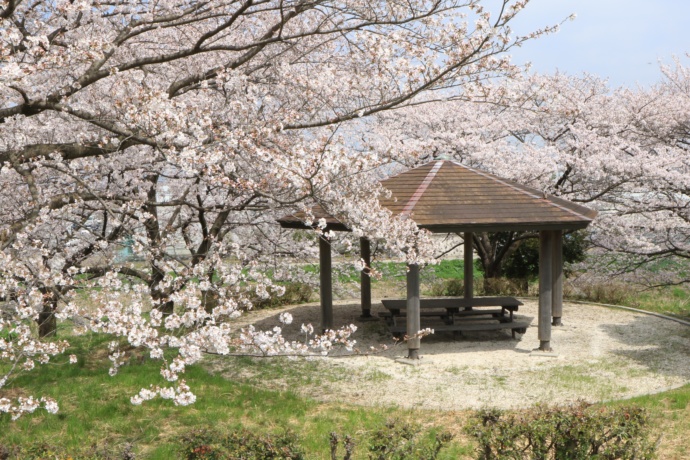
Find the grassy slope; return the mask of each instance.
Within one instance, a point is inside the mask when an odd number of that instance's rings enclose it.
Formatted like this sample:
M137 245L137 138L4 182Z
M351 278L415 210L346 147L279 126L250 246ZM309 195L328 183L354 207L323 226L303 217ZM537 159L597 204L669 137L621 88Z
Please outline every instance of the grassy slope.
M630 402L646 408L650 414L651 424L654 428L654 437L659 439L659 458L665 460L685 460L690 459L690 385L686 385L680 388L655 395L642 396L626 401L618 401L610 403L610 405L618 405Z
M224 430L242 426L264 432L275 432L290 428L299 433L311 459L328 459L328 434L333 431L362 439L366 432L379 428L391 417L415 420L428 427L441 426L448 428L458 436L443 458L468 458L472 448L470 440L462 436L460 428L468 416L467 412L410 411L391 408L373 408L345 406L336 401L326 404L298 396L294 392L262 389L255 385L210 374L202 365L188 368L187 377L198 397L197 403L188 407L177 407L166 401L152 401L143 406L132 406L128 399L142 387L161 382L158 376L159 363L135 356L129 365L123 366L116 377L108 377L105 341L101 338L86 336L72 339L79 363L70 367L63 359L37 369L21 377L11 387L24 389L28 394L52 396L60 402L61 410L55 417L40 411L11 423L6 416L0 418L0 445L10 446L44 442L60 448L56 451L75 453L90 449L91 445L120 449L127 443L133 443L140 458L164 459L177 457L178 439L192 427L206 427ZM681 388L661 394L637 398L632 401L649 409L652 417L655 437L663 435L661 441L662 459L690 459L687 437L690 432L690 385ZM291 386L309 382L316 383L330 376L320 374L320 368L305 361L298 361L291 370L284 369L288 361L266 361L252 362L245 358L231 358L224 364L240 368L244 366L258 368L260 379L265 385L282 373L291 373ZM357 458L366 458L364 449L357 449Z
M382 427L389 418L416 419L421 413L387 408L346 407L336 402L325 404L301 397L292 392L261 389L255 385L229 380L219 375L213 375L201 366L189 366L186 376L198 398L196 403L187 407L177 407L168 401L153 400L142 406L133 406L128 399L141 388L162 382L158 375L160 363L135 356L129 365L122 366L117 376L109 377L106 344L102 338L86 337L72 338L73 350L79 359L78 365L67 365L65 357L22 376L13 383L10 388L21 388L25 395L50 396L58 400L61 407L57 416L40 411L11 422L7 416L0 416L0 446L35 445L45 443L58 448L53 451L61 454L91 452L93 447L121 450L126 443L133 443L140 458L163 459L176 458L179 438L191 428L212 428L222 430L244 427L262 432L277 432L290 428L300 435L309 458L328 458L329 433L334 432L362 437L365 432ZM449 449L444 459L457 458L465 449L458 444ZM0 390L0 396L22 396L17 390ZM242 359L229 358L234 365L242 365ZM432 412L423 416L426 421L435 417Z
M294 392L264 389L274 375L292 374L292 385L315 384L328 377L317 367L303 361L287 369L280 361L266 361L258 364L252 360L231 358L228 364L236 368L258 367L263 390L237 373L230 379L211 374L202 366L188 368L187 377L198 397L197 403L188 407L176 407L168 401L152 401L142 407L132 406L128 399L141 388L162 382L158 375L159 363L136 357L114 377L109 377L105 337L84 336L70 339L80 363L74 366L66 365L66 356L22 376L0 392L0 396L22 396L17 387L26 394L52 396L61 404L61 411L55 417L40 411L12 423L7 416L0 417L0 446L24 445L45 442L70 452L83 451L93 445L108 445L120 448L126 443L133 443L140 458L175 458L179 437L193 427L209 427L228 429L242 426L269 433L289 428L299 433L310 458L328 458L328 434L332 431L361 438L367 432L381 427L388 418L395 417L418 421L427 426L444 426L459 436L443 458L469 458L472 442L461 435L460 428L468 416L467 412L408 411L392 408L365 408L345 406L336 402L326 404L298 396ZM655 437L660 436L661 459L690 459L690 384L682 388L660 394L636 398L631 401L650 409ZM645 309L689 317L689 292L679 288L668 288L630 298L624 303ZM438 278L452 278L462 273L462 262L443 263L434 269ZM357 458L365 458L363 449L357 449ZM395 267L387 266L384 270L393 272Z

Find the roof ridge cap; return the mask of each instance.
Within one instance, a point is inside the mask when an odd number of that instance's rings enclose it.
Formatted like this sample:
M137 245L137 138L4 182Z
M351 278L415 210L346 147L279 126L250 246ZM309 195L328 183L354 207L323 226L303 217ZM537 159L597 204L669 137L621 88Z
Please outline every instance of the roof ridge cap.
M437 160L425 178L420 184L408 201L403 209L400 214L409 216L419 200L423 195L433 180L445 161L446 160Z

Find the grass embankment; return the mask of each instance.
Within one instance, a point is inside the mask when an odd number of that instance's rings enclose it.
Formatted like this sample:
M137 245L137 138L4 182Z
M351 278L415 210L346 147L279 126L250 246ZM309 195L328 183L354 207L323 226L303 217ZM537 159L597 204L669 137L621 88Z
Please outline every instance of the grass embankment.
M54 416L40 410L12 422L7 415L0 416L0 453L3 447L11 451L21 445L25 450L17 458L26 458L33 453L45 455L49 458L90 458L109 453L114 458L131 443L137 458L158 459L179 458L180 438L192 429L209 428L223 432L242 427L262 433L278 433L291 429L298 434L309 459L329 458L329 433L334 432L364 439L366 433L384 426L390 418L421 421L430 426L438 415L430 412L346 406L337 402L323 403L297 396L294 392L263 389L251 382L232 380L211 373L203 366L190 366L185 375L197 397L196 403L188 407L174 406L170 401L154 400L137 407L128 402L130 397L152 384L163 384L159 375L160 362L149 360L135 350L129 364L122 367L115 377L108 376L107 339L88 335L79 337L68 337L73 347L69 350L78 356L78 365L69 365L65 356L21 376L0 392L0 397L35 396L50 396L60 403L60 412ZM294 385L322 378L318 368L303 360L252 360L248 358L225 358L224 366L257 366L264 377L291 374ZM441 458L449 459L461 457L468 449L456 443ZM356 458L366 458L362 448Z
M180 438L192 428L211 428L223 431L244 427L263 433L275 433L287 429L298 432L309 459L329 459L329 433L350 434L363 443L368 433L381 428L391 417L422 423L426 428L441 427L454 433L456 437L441 459L471 458L473 443L461 431L471 412L447 412L347 406L336 401L324 404L289 391L303 385L314 387L329 379L348 379L347 375L328 374L323 367L312 361L275 359L224 358L221 366L190 366L185 375L197 397L197 403L187 407L176 407L169 401L154 400L139 406L130 405L129 398L142 388L161 383L159 374L160 362L148 360L139 352L133 349L131 361L114 377L108 376L107 338L93 335L69 338L69 331L59 330L60 336L73 343L70 352L78 356L78 365L68 365L66 356L21 376L0 391L0 397L15 397L24 395L51 396L59 402L61 409L57 415L49 415L41 410L12 422L7 415L0 416L0 447L33 446L38 450L43 445L56 454L49 458L66 458L70 454L92 455L122 450L131 443L138 458L166 459L179 457ZM682 388L629 401L648 409L654 429L653 438L660 437L660 459L690 459L690 384ZM641 293L616 288L614 294L603 287L596 301L617 303L681 317L690 317L690 295L682 288L664 288ZM449 261L436 266L430 279L450 279L462 276L462 261ZM361 443L355 451L355 458L368 458ZM382 269L392 273L400 267L388 262ZM211 373L210 369L231 368L233 372ZM384 280L374 284L374 289L386 287ZM386 384L372 377L371 385ZM617 400L606 405L623 404Z
M690 412L690 384L677 389L658 394L638 397L625 401L617 401L606 404L611 406L632 403L645 408L650 416L650 423L654 428L653 437L659 439L659 453L658 458L664 460L685 460L690 459Z
M687 289L679 287L663 287L652 290L640 292L636 294L628 294L620 304L626 306L630 306L648 311L656 312L673 316L690 321L690 293Z
M0 417L0 447L32 446L37 453L43 445L49 447L43 451L57 454L53 458L121 452L127 444L132 444L137 458L166 459L179 457L180 438L194 428L209 428L226 431L242 427L262 433L278 433L288 429L298 433L309 459L329 459L329 433L349 434L363 444L369 433L384 426L386 421L393 418L421 423L427 428L440 427L454 433L456 437L440 459L471 458L473 443L461 431L471 412L448 412L347 406L336 401L324 403L298 396L295 392L268 389L274 381L293 389L305 383L314 388L327 379L347 379L346 375L330 375L315 361L277 359L223 358L222 366L190 366L186 376L197 396L197 403L187 407L176 407L169 401L153 400L142 406L132 406L128 399L141 388L160 383L158 362L149 360L134 350L129 364L121 367L117 377L108 376L107 342L103 337L83 336L70 338L79 361L76 365L67 365L65 357L22 376L0 394L8 397L24 395L51 396L59 401L61 409L57 416L40 411L11 422L7 416ZM649 410L654 428L653 438L660 437L661 459L690 459L690 449L686 443L690 429L690 384L679 389L660 394L636 398L631 401ZM209 367L234 369L229 378L208 371ZM354 458L367 458L365 447L361 443ZM242 378L242 369L247 369L251 379Z

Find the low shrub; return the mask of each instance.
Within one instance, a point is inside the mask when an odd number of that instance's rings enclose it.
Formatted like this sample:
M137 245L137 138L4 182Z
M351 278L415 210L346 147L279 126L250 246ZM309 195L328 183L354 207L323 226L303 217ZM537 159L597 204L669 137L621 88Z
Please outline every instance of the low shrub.
M347 434L342 441L344 453L342 460L351 460L353 453L355 445L354 440ZM330 435L330 450L331 460L338 460L339 447L341 440L337 433L333 432Z
M272 295L265 299L256 299L253 303L255 308L274 308L287 305L292 305L310 302L313 292L313 288L308 284L297 282L292 282L284 285L285 291L282 296Z
M425 436L417 425L395 420L391 420L382 428L373 432L370 437L368 447L369 454L368 459L373 460L431 460L436 459L443 448L447 446L453 437L450 433L442 432L434 435L432 440Z
M478 443L476 458L480 460L502 459L547 460L582 460L589 459L612 460L644 460L654 458L655 445L648 439L648 417L644 409L634 406L612 408L600 407L581 402L572 406L554 407L538 406L529 410L510 412L492 409L479 411L466 427L466 432L476 439Z
M522 296L528 295L528 279L511 279L502 277L500 278L486 278L481 282L476 284L474 291L474 295L499 295ZM464 281L461 279L447 279L440 280L431 285L428 293L432 296L441 296L462 297L464 294Z
M293 433L288 431L278 434L256 434L247 430L237 430L224 435L212 430L200 429L191 432L183 437L181 449L184 460L212 460L231 459L254 460L302 460L306 458L300 445L298 437Z
M631 294L631 289L629 285L611 280L593 280L582 277L568 282L564 283L564 297L600 303L619 305L627 304Z
M197 429L182 438L181 447L182 459L191 460L301 460L306 458L297 436L291 432L279 434L258 434L245 430L239 430L224 434L208 429ZM418 425L400 421L393 420L362 438L362 449L366 449L368 460L436 460L439 454L452 440L452 435L446 432L432 433L421 429ZM330 460L351 460L354 454L355 440L349 436L340 437L335 433L330 433Z
M464 295L464 284L463 280L459 279L444 279L436 282L431 286L430 291L430 295L435 296L449 296L458 297Z
M500 277L502 278L485 278L480 290L479 295L486 295L523 296L528 294L528 284L527 279L513 279Z

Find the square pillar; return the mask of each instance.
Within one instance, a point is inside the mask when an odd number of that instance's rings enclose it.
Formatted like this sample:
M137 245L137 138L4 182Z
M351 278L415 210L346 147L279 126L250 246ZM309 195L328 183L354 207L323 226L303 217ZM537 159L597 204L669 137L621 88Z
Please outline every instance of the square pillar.
M420 311L420 285L419 266L416 264L408 264L407 277L407 303L406 307L407 323L407 337L413 337L421 330ZM408 339L408 359L419 359L420 338L416 337Z
M323 236L319 236L319 243L320 280L321 325L322 332L328 329L333 330L332 273L331 246L329 240Z
M539 268L539 302L538 325L538 336L540 343L539 350L545 352L551 352L551 324L553 283L552 285L553 273L552 267L553 261L553 246L552 241L554 236L552 231L540 231L539 235L540 241Z
M365 264L365 266L361 272L360 277L361 299L361 306L362 312L361 319L372 318L371 311L371 279L370 275L371 257L370 241L364 237L360 237L360 254Z
M553 231L552 250L552 286L552 326L562 326L563 296L563 235L561 230Z
M465 232L464 235L464 298L469 299L473 298L473 241L473 234L470 232ZM465 308L470 310L473 308L469 307Z

